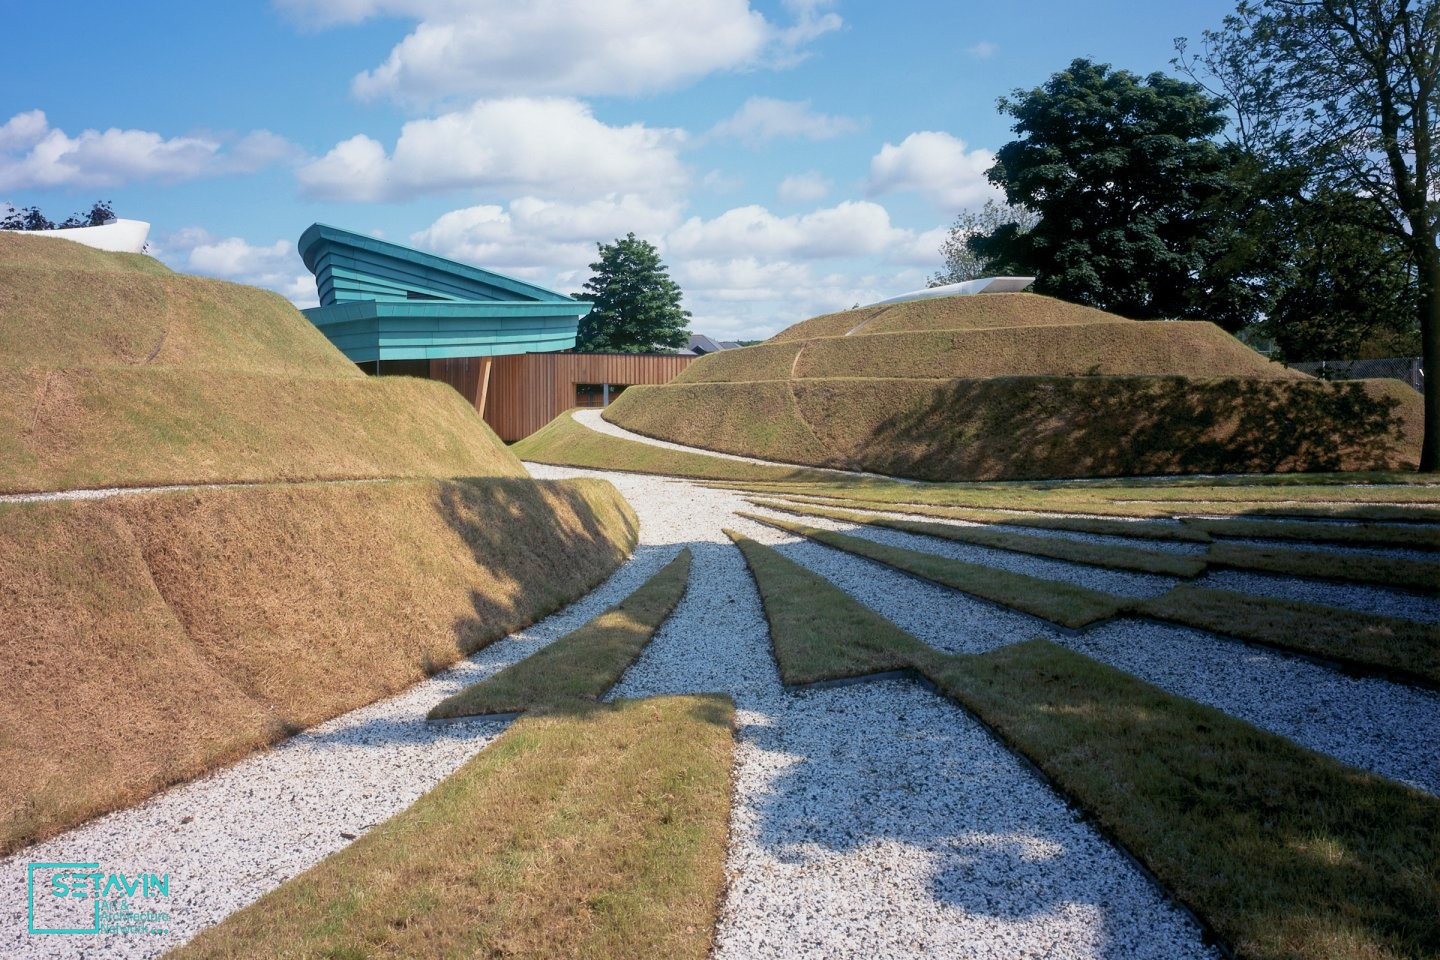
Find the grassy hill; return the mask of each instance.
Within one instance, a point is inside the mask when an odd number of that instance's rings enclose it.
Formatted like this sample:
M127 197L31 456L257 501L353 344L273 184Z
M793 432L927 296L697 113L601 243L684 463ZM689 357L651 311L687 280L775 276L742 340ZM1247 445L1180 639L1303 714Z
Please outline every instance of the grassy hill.
M128 495L96 500L0 504L0 657L6 665L0 718L0 854L207 770L291 733L394 692L581 596L610 573L636 544L636 517L611 485L594 481L534 482L467 403L445 384L407 378L366 378L283 298L253 288L176 274L146 256L102 253L64 240L0 235L0 491L219 482L247 485ZM72 723L75 710L99 717L106 722Z
M1382 469L1413 467L1418 457L1421 397L1395 380L1326 384L1270 362L1211 324L1200 322L1139 322L1032 294L986 294L925 300L827 315L798 323L763 345L703 357L668 385L631 387L605 411L606 418L637 433L713 450L805 465L864 470L940 481L1183 473Z
M101 252L65 240L0 234L0 493L106 486L450 475L521 476L524 471L469 405L445 384L399 378L367 378L282 296L255 288L174 273L149 257Z

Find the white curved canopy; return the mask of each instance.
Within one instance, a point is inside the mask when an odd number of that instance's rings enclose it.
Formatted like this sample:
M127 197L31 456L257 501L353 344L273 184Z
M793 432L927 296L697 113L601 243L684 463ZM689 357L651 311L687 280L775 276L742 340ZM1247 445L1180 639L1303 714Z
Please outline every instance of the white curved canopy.
M914 291L867 305L872 307L909 301L963 295L986 293L1020 292L1034 282L1035 277L992 277L972 280Z
M15 235L65 239L101 250L116 252L143 253L151 224L143 221L122 219L116 219L99 226L67 228L51 230L13 231Z

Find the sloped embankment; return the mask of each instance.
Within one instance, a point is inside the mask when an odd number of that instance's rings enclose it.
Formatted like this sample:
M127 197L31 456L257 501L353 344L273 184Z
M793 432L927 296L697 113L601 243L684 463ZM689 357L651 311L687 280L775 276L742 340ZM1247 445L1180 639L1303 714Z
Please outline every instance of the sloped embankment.
M251 287L174 273L150 257L100 252L60 239L8 236L0 234L0 492L187 483L454 475L523 476L523 470L469 405L445 384L401 378L367 378L283 297Z
M638 531L634 515L610 484L592 481L542 483L518 478L271 486L0 506L0 654L8 668L0 705L0 853L138 799L294 732L397 691L581 596L602 580L633 549Z
M1193 322L1138 322L1029 294L985 294L861 309L801 322L764 345L705 356L668 385L631 387L604 411L605 418L635 432L690 446L808 466L870 471L937 481L1171 474L1411 468L1417 462L1423 414L1421 396L1398 381L1320 382L1273 364L1210 324Z
M282 297L253 288L174 273L149 257L99 252L64 240L0 236L0 491L243 482L246 486L79 501L0 505L0 654L7 665L0 691L0 853L219 765L295 731L394 692L582 595L611 572L636 543L636 518L613 487L593 480L537 484L461 396L444 384L411 378L366 378ZM358 479L369 482L288 484L282 481Z

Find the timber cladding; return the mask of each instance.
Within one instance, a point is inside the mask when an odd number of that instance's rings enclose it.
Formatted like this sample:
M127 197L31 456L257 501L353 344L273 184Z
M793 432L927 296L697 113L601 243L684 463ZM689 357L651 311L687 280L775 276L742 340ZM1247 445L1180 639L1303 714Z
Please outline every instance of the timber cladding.
M646 354L531 353L483 358L461 358L430 361L430 377L452 384L482 415L503 441L514 442L540 429L558 415L576 405L576 384L608 384L615 386L668 383L697 358L693 356Z

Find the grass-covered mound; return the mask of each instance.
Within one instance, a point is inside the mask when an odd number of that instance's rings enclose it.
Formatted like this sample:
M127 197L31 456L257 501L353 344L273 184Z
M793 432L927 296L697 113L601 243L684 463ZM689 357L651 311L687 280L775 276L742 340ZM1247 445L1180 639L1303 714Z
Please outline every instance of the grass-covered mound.
M812 318L789 327L772 338L772 342L838 336L907 331L942 330L968 330L1000 327L1099 324L1130 321L1099 310L1029 293L998 293L979 296L941 298L859 308Z
M63 239L8 236L0 231L0 484L0 492L183 483L411 476L522 476L524 471L467 403L444 384L398 378L368 379L282 296L256 288L174 273L148 256L100 252Z
M606 410L606 418L635 432L696 447L804 465L869 471L936 481L1237 472L1404 469L1418 462L1422 398L1398 381L1319 382L1270 362L1212 325L1195 322L1134 322L1099 311L1029 294L984 294L860 309L806 320L762 345L703 357L669 385L632 387Z
M606 410L606 418L636 432L692 446L798 464L865 471L936 481L1248 472L1392 469L1416 464L1422 418L1421 395L1396 380L1347 382L1161 377L1011 377L983 379L827 379L728 384L683 384L630 388Z
M634 546L638 522L612 486L595 480L543 483L518 478L272 486L128 496L95 501L0 505L0 656L7 668L0 713L0 852L140 798L293 732L395 692L582 595L604 578Z
M198 483L244 483L239 486L82 501L0 505L0 768L10 772L0 790L0 852L127 803L305 727L404 688L456 659L582 595L612 571L635 543L636 520L613 486L589 481L536 484L467 403L448 385L411 378L366 378L282 297L253 288L176 274L149 257L99 252L62 239L0 236L0 492ZM282 481L346 479L366 482L289 484Z
M966 331L934 331L831 337L763 344L749 349L719 352L688 368L671 382L690 383L850 377L882 378L897 376L944 379L1014 376L1172 376L1307 380L1308 376L1270 361L1208 322L1177 321L1166 323L1123 323L1065 326L1024 326Z

